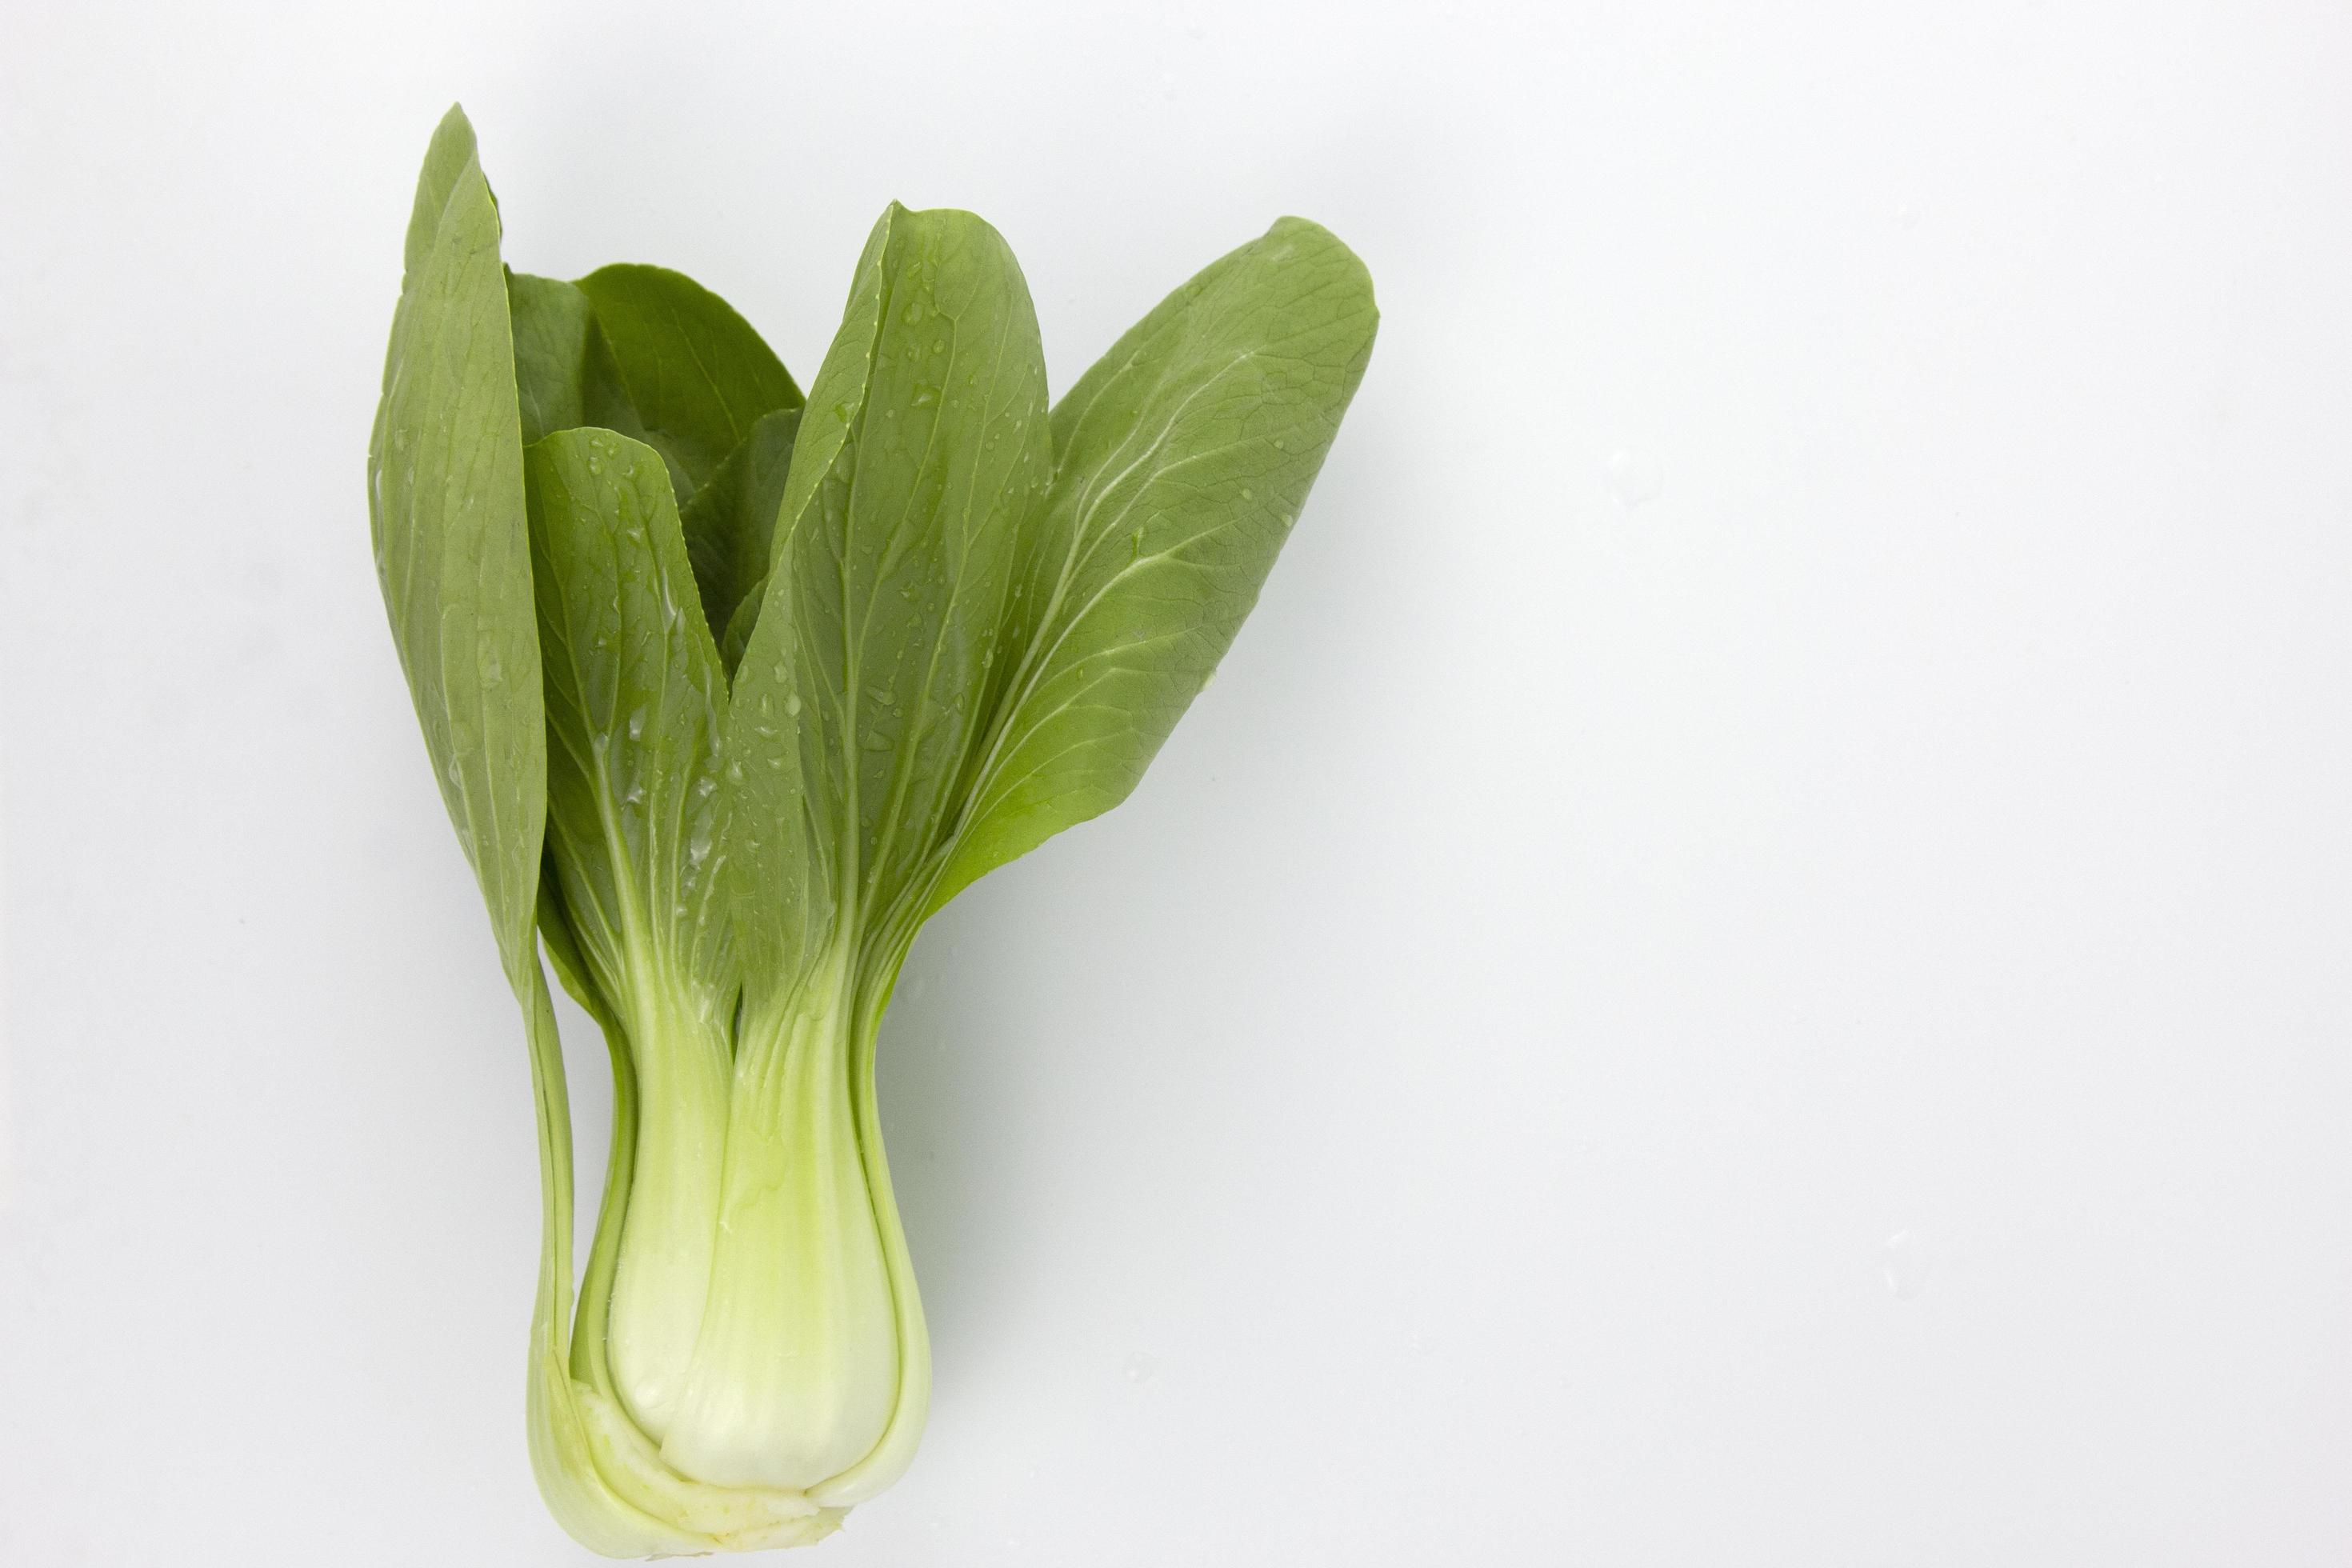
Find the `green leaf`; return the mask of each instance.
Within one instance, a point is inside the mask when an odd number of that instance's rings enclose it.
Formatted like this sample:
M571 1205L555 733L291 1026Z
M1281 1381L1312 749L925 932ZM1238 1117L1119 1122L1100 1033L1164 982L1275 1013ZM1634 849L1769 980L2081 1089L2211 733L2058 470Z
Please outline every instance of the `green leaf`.
M508 284L521 428L526 446L553 432L585 425L585 384L591 347L595 331L593 309L576 287L565 281L509 271Z
M425 262L440 238L444 216L459 184L481 177L474 132L462 110L454 105L436 128L422 167L404 246L404 298L415 287Z
M526 445L562 429L590 426L609 429L641 441L646 438L646 427L627 393L586 294L572 282L509 271L509 292L515 340L519 397Z
M1369 277L1356 256L1318 225L1287 217L1181 287L1123 337L1053 411L1055 472L1024 576L1011 639L1026 651L980 768L958 847L929 899L934 910L979 876L1123 801L1229 647L1303 504L1370 353L1378 317Z
M686 507L680 519L707 624L718 640L722 659L730 678L739 661L743 642L727 637L739 608L752 604L767 573L774 532L802 410L792 406L766 413Z
M698 613L676 506L657 453L605 429L579 428L552 434L527 450L530 528L546 678L548 845L582 957L600 991L627 1016L649 960L667 977L716 988L724 967L712 858L718 820L719 731L727 699L714 646Z
M510 980L521 994L538 964L531 933L537 900L546 766L538 639L532 601L515 374L496 207L475 157L472 129L454 108L434 136L409 228L407 275L394 321L370 455L371 517L379 575L400 657L447 810L480 884Z
M800 879L829 890L828 905L881 950L911 939L919 896L958 816L957 786L985 729L987 695L1007 654L999 644L1027 521L1042 493L1049 456L1043 363L1033 303L1011 251L994 229L967 212L909 212L894 205L877 223L859 265L844 322L818 375L798 437L777 530L776 563L736 679L729 749L746 773L748 818L762 846L743 862L770 884L785 872L779 857L798 858Z
M681 505L709 481L722 461L748 437L761 415L803 404L798 387L757 332L722 299L680 273L652 266L615 264L580 279L577 286L593 305L621 386L642 428L642 437L669 463ZM605 424L592 403L587 423Z
M745 593L719 639L721 658L731 679L737 677L753 629L764 606L767 579L763 576Z

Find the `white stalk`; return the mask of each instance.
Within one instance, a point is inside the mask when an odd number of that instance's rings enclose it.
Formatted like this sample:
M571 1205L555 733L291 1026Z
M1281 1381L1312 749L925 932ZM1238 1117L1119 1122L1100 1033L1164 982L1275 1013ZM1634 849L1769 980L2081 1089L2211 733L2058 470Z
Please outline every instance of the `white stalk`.
M608 1321L609 1355L614 1384L635 1423L657 1445L663 1440L684 1393L712 1278L729 1115L730 1068L726 1033L683 1002L665 1005L666 997L635 1010L632 1055L638 1092L636 1145Z
M807 1489L852 1468L880 1442L898 1404L902 1363L890 1268L863 1160L853 1088L857 1016L847 942L842 942L774 1019L748 1019L735 1064L713 1265L690 1368L660 1443L663 1458L683 1474L713 1485Z

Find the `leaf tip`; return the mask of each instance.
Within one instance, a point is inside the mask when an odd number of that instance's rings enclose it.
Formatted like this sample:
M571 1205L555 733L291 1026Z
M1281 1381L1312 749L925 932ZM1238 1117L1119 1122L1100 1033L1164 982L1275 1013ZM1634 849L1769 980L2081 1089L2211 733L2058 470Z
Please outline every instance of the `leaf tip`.
M1361 295L1364 307L1375 324L1380 317L1373 284L1368 268L1353 249L1323 225L1301 216L1286 215L1277 218L1257 243L1262 247L1288 247L1273 249L1266 258L1278 262L1292 255L1301 255L1328 268Z
M459 102L454 101L436 124L430 145L428 158L452 158L460 160L477 153L477 137L469 120Z

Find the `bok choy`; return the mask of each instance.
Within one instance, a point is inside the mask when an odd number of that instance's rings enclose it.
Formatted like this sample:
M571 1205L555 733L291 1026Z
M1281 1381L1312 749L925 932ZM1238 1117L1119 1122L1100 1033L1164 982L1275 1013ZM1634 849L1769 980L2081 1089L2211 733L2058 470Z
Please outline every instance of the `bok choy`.
M369 464L374 554L396 644L447 810L476 874L529 1038L543 1182L542 1247L529 1358L528 1423L535 1473L553 1513L582 1543L617 1557L813 1542L908 1467L925 1418L930 1373L924 1323L884 1156L873 1077L877 1034L896 978L921 924L974 879L1125 798L1230 644L1304 502L1370 354L1377 316L1364 268L1325 229L1286 218L1171 293L1050 408L1033 302L1003 238L967 212L887 210L857 261L841 325L806 394L748 324L718 297L674 271L615 265L570 283L509 271L470 126L454 109L434 137L418 184ZM571 1115L541 953L607 1039L615 1089L612 1151L593 1246L574 1271Z

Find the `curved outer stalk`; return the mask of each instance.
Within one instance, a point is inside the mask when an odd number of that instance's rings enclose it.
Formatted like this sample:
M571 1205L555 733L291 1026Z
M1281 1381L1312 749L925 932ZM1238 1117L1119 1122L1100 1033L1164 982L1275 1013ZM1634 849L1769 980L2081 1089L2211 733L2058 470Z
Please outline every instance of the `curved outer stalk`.
M887 1166L876 1091L875 1065L880 1025L899 964L892 963L888 978L860 1016L854 1045L850 1078L861 1163L892 1289L892 1306L899 1358L897 1401L880 1437L860 1461L808 1491L812 1499L826 1507L845 1509L869 1500L893 1484L911 1464L928 1414L931 1373L927 1325Z

